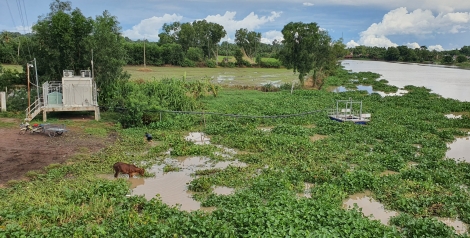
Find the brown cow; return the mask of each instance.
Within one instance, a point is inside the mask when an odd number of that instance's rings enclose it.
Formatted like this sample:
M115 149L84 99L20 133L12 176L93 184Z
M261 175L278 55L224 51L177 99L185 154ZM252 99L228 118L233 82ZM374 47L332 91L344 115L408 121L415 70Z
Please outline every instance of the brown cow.
M133 175L140 174L142 177L144 174L145 170L141 168L139 168L134 165L121 162L118 162L114 164L113 167L115 171L114 177L117 178L119 174L120 173L129 175L129 178L135 176Z

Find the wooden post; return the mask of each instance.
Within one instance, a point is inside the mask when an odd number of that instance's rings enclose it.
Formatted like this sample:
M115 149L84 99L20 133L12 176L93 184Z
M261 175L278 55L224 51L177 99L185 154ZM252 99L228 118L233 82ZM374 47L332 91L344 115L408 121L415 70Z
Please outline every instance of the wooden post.
M28 118L30 118L31 117L30 112L30 78L29 71L30 73L29 69L30 65L31 64L27 63L27 76L28 92Z
M203 109L203 117L204 129L206 126L206 124L204 111Z

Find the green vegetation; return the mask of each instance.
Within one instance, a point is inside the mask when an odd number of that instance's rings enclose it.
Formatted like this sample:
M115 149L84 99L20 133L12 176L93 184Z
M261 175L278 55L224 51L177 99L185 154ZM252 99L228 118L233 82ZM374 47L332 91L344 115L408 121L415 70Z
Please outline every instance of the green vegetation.
M452 228L438 221L437 217L459 218L463 222L470 223L470 164L444 158L449 143L459 136L466 136L470 130L470 103L440 97L426 88L406 86L407 94L399 97L383 97L375 93L369 95L359 91L332 93L327 90L331 86L372 85L374 89L393 93L398 89L371 72L349 73L338 68L336 60L345 53L342 41L335 41L315 23L290 23L283 28L283 42L276 41L271 45L259 44L259 34L240 28L236 45L225 42L218 44L225 35L225 30L218 24L205 21L165 24L159 42L133 41L121 37L118 20L107 12L94 18L85 17L79 9L72 9L70 3L57 0L51 4L51 12L41 18L33 27L35 33L27 36L2 32L0 63L25 65L33 58L23 52L15 54L20 45L29 45L38 61L38 72L42 81L59 78L63 69L88 69L93 49L97 85L100 89L100 104L107 111L102 113L103 121L63 121L104 140L112 133L117 140L105 149L93 154L83 147L64 164L51 164L42 171L30 171L25 174L29 180L10 181L0 189L0 237L320 237L459 237ZM146 169L146 176L152 176L151 166L158 164L167 173L179 171L179 167L164 160L169 156L202 156L214 161L225 160L219 153L222 149L217 145L241 151L233 157L248 166L197 171L188 186L202 206L217 208L212 212L187 212L165 204L158 195L148 201L142 196L130 196L128 182L124 179L109 180L100 178L96 174L111 174L113 164L124 159ZM372 197L389 209L400 213L386 225L365 217L357 207L351 210L344 209L341 204L349 195L370 190ZM334 106L335 99L363 100L363 110L372 113L372 121L365 126L329 120L324 109ZM443 54L426 55L427 49L410 50L406 47L391 47L387 50L356 47L358 57L410 61L430 61ZM201 145L185 140L184 136L193 131L200 131L210 136L212 145ZM19 90L8 100L10 108L23 115L25 90ZM314 86L325 90L291 90L293 79L305 80L313 77ZM24 79L23 74L9 69L0 75L9 86ZM235 188L235 194L218 196L212 192L214 185ZM144 45L150 65L172 65L168 67L123 66L127 64L141 65ZM439 58L450 64L456 54L468 55L468 47ZM309 192L312 198L300 198L295 195L303 191L305 183L314 184ZM224 67L216 67L215 60L220 54L231 57ZM142 138L145 132L152 133L159 143L148 143ZM444 115L450 113L462 113L462 119L448 119ZM0 123L1 128L18 126L6 121ZM254 61L260 66L279 69L252 68ZM387 171L397 172L389 175L382 175ZM281 63L295 72L282 68ZM269 132L257 128L272 128ZM460 57L461 64L468 64Z
M44 172L32 171L27 174L31 181L10 181L7 187L0 189L0 236L19 237L23 236L80 237L102 236L215 237L278 237L287 235L297 237L459 237L452 228L439 221L435 217L457 217L464 222L470 223L470 194L460 186L470 186L470 164L444 158L448 143L470 131L470 118L467 113L460 119L447 119L443 114L470 111L470 103L441 98L424 88L407 86L408 93L400 97L382 97L377 94L369 95L354 91L332 93L325 90L305 90L266 92L228 88L219 89L216 97L206 93L197 97L191 96L197 111L257 116L270 116L301 113L318 110L333 106L334 100L352 98L363 101L365 111L372 112L372 121L366 126L329 120L324 111L304 116L269 118L229 117L220 115L180 114L164 114L162 121L157 117L145 127L122 128L117 125L111 127L102 122L72 122L92 128L105 127L105 131L119 133L119 141L97 154L81 154L70 159L68 163L48 166ZM206 156L214 160L221 160L212 154L219 149L212 144L216 144L246 152L235 155L235 159L247 163L247 168L231 167L198 171L195 178L188 184L189 189L197 192L195 198L204 206L213 206L217 209L210 213L199 211L189 213L164 204L158 196L148 201L142 196L128 196L128 185L125 179L108 180L98 178L95 174L112 173L111 165L132 153L131 161L148 169L154 164L165 163L163 153L172 147L171 156ZM391 219L389 227L363 216L358 209L347 210L341 207L348 195L367 190L388 209L398 211L399 215ZM135 89L145 95L151 87L155 95L166 89L174 93L164 96L172 102L200 87L193 87L180 80L166 80L148 84L136 83ZM336 85L354 78L370 81L374 78L374 73L351 74L338 70L324 85ZM211 137L211 145L196 145L183 139L190 131L203 131ZM215 195L210 188L214 186L228 186L236 189L233 195ZM305 182L315 184L310 190L311 198L299 198L295 195L302 190ZM145 142L141 136L148 131L162 142L155 146ZM123 95L123 103L141 101L131 89L129 94ZM180 169L172 164L165 164L164 170L170 173ZM323 139L311 141L310 136L325 135ZM273 127L270 132L256 129L263 126ZM105 112L103 118L116 118L111 112ZM378 81L374 86L385 88L385 81ZM387 176L380 175L387 170L398 172ZM131 110L120 111L119 116L126 116ZM418 165L409 166L410 161ZM152 107L138 107L147 110ZM131 104L122 104L130 108Z

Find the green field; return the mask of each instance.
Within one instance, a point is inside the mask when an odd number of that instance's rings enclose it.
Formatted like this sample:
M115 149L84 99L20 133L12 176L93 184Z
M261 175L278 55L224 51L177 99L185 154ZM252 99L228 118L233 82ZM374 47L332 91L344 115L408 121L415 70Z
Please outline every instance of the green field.
M222 85L236 85L259 86L266 84L270 84L279 86L284 83L292 83L294 80L298 82L298 74L294 74L291 69L249 68L224 68L220 67L216 68L181 67L175 66L166 67L148 66L144 68L143 66L124 66L124 70L128 72L131 76L131 80L160 80L166 78L175 78L182 79L186 73L186 80L202 80L209 79L212 83ZM21 72L23 67L19 65L1 65L8 69L15 69Z
M125 88L127 110L103 112L103 121L86 121L69 124L106 140L113 134L118 139L107 148L93 154L83 152L71 156L67 163L50 165L43 170L27 172L28 181L10 181L0 191L0 237L287 237L465 237L470 221L470 164L445 158L448 145L459 137L467 137L470 130L470 103L439 97L424 88L411 86L404 87L409 93L399 97L383 97L358 91L335 93L324 90L305 90L266 92L221 87L216 97L211 94L196 94L201 97L191 97L198 88L175 79L174 83L148 82ZM129 162L145 167L147 177L153 177L152 165L165 166L167 173L158 175L157 179L172 175L186 166L169 160L183 160L195 157L204 157L213 162L236 160L245 163L245 167L210 168L194 172L187 186L194 200L204 207L214 207L213 212L197 211L190 212L166 204L158 194L148 201L144 196L129 195L128 179L107 179L96 176L103 173L112 176L112 165L119 160ZM372 113L372 121L366 125L336 122L329 119L324 109L333 106L336 99L362 100L364 111ZM389 210L397 214L384 223L362 213L360 208L345 209L344 202L358 194L366 194ZM150 121L146 126L122 128L120 120L126 115L135 118L141 107L159 109L154 105L164 104L168 107L198 101L193 111L203 111L207 114L159 113L151 109L140 116ZM352 75L344 71L328 79L325 85L338 85L349 81L350 77L372 78L373 73L359 73ZM184 139L191 132L204 132L210 139L210 144L200 145ZM465 224L459 232L439 220L444 218L457 219ZM213 189L219 186L235 189L233 193L225 195L216 194ZM155 144L145 142L143 136L146 131L154 135ZM238 152L230 158L222 156L226 147ZM445 115L451 113L462 115L462 119L449 119ZM373 86L386 89L383 80ZM166 74L177 73L174 67Z
M147 66L145 69L143 66L125 66L124 69L131 74L131 80L150 80L154 79L159 80L165 78L183 78L184 74L186 74L186 80L195 80L208 79L215 84L228 85L239 85L258 86L270 83L275 85L285 83L292 83L293 80L298 80L298 74L294 74L291 69L248 68L224 68L220 67L216 68L166 67Z
M23 68L23 66L19 65L2 65L2 67L4 67L6 69L15 69L20 72L22 72Z

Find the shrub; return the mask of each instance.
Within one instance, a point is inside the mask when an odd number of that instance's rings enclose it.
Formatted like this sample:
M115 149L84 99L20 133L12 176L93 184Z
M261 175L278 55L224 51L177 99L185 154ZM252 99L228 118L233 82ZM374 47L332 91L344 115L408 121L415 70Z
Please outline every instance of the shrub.
M215 61L213 60L206 60L206 62L205 62L207 67L212 68L216 68L217 66Z
M204 53L203 52L201 48L190 47L187 51L186 54L186 58L190 59L190 60L198 62L198 61L202 61Z
M187 58L185 58L182 63L181 66L184 67L194 67L196 66L195 62Z

